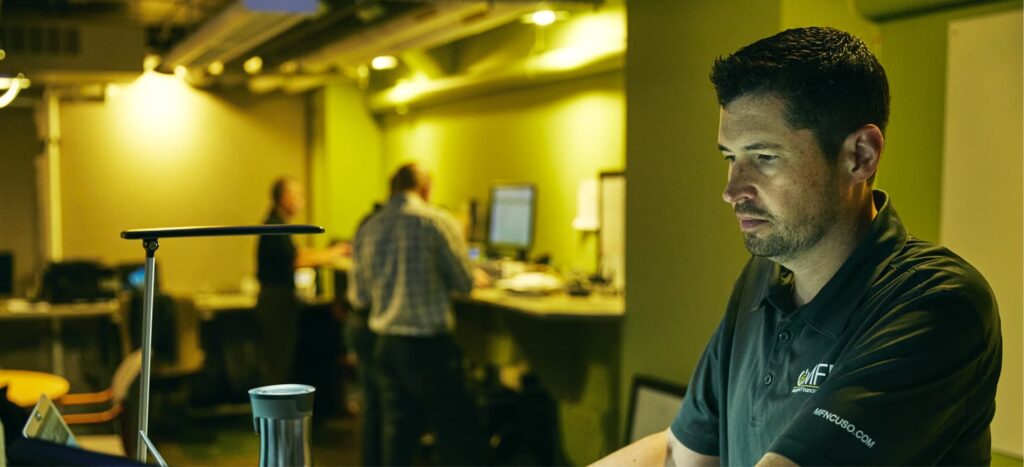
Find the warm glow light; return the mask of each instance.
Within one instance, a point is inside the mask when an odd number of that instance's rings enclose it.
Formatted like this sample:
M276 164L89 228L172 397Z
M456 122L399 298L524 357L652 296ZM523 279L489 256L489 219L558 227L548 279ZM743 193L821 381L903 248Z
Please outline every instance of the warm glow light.
M369 76L369 69L370 68L365 65L359 65L356 70L356 73L357 77L362 78L368 78Z
M119 98L111 100L111 105L115 106L120 119L117 125L125 130L119 133L133 146L151 148L151 154L162 154L163 148L180 147L181 142L177 139L197 121L194 113L197 92L182 80L175 77L151 71L143 74L131 84L123 86L119 92Z
M288 60L279 65L278 69L281 73L288 74L295 74L299 69L299 64L294 60Z
M181 79L185 79L188 73L188 71L186 67L182 65L179 65L175 67L174 72L175 76L176 76Z
M396 57L389 55L385 55L381 56L378 56L372 59L371 63L371 67L375 70L388 70L396 68L398 64L398 61Z
M156 69L160 64L162 60L160 56L155 54L146 54L143 60L143 67L144 71L151 71Z
M422 90L419 83L403 79L398 81L391 91L393 101L397 103L405 103L411 100L420 94Z
M535 12L531 16L531 22L539 26L546 26L554 23L557 18L555 12L548 10L540 10Z
M214 76L218 76L222 75L224 70L224 63L218 60L210 63L207 67L207 71L210 75Z
M120 85L113 83L107 83L105 90L105 95L108 97L116 97L120 94L122 90Z
M262 58L258 56L254 56L246 60L243 64L243 68L248 74L253 75L260 73L262 69L263 63Z
M6 107L8 105L14 100L23 88L29 87L30 81L24 77L24 75L19 73L16 77L10 78L0 78L0 89L6 88L6 90L0 97L0 108Z
M542 69L555 70L570 70L581 66L594 58L596 54L595 51L586 50L578 47L568 46L559 49L553 50L542 55L537 58L535 63Z

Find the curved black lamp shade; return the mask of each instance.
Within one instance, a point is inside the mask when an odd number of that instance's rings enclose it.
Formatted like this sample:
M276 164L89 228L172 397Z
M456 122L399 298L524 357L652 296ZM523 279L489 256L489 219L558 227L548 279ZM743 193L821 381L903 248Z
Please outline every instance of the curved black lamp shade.
M325 231L323 227L313 225L297 224L275 224L273 225L226 226L202 226L138 229L122 231L120 236L124 239L147 239L187 237L258 235L282 235L305 234L319 234Z

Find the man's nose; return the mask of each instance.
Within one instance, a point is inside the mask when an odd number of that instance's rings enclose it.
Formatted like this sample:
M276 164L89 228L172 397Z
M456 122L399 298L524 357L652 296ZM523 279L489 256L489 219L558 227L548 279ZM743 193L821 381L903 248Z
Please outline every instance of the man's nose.
M752 182L751 171L744 163L736 162L730 165L727 183L722 194L723 200L730 204L734 204L745 199L753 199L756 191Z

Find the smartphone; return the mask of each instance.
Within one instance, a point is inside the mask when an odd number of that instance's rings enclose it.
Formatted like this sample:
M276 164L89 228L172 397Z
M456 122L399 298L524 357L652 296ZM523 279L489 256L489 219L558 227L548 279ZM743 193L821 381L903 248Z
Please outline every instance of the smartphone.
M23 435L28 438L33 438L73 447L79 446L72 432L51 400L43 393L31 413L23 429Z

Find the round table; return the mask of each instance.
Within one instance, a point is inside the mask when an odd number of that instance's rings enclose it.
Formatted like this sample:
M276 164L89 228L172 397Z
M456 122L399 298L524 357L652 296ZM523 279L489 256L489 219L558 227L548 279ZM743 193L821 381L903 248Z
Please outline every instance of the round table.
M28 408L34 406L42 394L47 395L50 399L55 400L68 393L70 385L68 380L58 375L40 372L20 370L0 370L0 387L7 387L7 398L19 406Z

